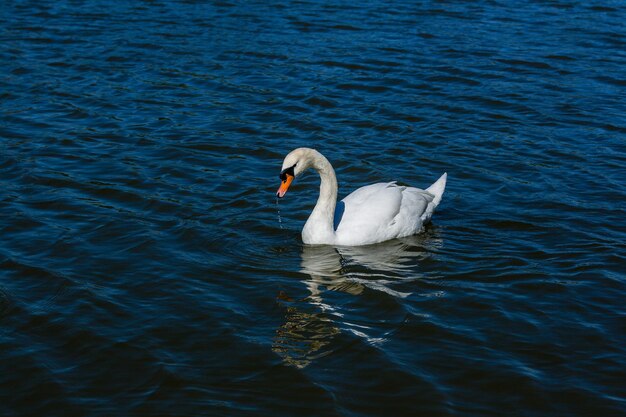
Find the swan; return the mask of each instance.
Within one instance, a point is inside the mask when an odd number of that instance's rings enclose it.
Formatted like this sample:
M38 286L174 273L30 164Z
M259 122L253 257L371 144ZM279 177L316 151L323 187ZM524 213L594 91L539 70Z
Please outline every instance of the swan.
M276 197L283 198L294 179L309 168L315 169L321 177L319 198L302 231L302 239L305 244L323 244L341 246L358 246L377 243L396 238L404 237L419 233L430 219L435 209L440 202L446 185L447 173L443 174L437 181L425 190L411 187L397 185L395 181L386 183L377 183L359 188L347 196L337 205L338 184L334 170L328 159L315 149L307 148L299 148L290 152L284 159L279 177L281 181Z

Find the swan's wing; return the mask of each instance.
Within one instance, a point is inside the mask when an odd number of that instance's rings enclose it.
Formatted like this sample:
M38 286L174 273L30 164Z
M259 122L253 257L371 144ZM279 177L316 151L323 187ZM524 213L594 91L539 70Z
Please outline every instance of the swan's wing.
M407 187L403 192L404 199L401 210L396 219L402 229L400 233L403 236L419 232L426 221L430 219L435 206L434 201L436 197L428 191L412 187Z
M373 243L397 237L406 236L416 233L421 229L423 221L422 217L435 197L427 191L411 187L399 186L395 182L374 184L358 189L346 197L338 204L335 217L336 234L342 244L351 244L352 242Z
M371 229L373 226L383 228L388 227L396 216L400 211L402 200L402 190L407 187L401 187L393 183L379 183L366 186L358 189L343 199L338 206L336 212L337 225L335 229L339 232L343 229L357 230L361 228Z

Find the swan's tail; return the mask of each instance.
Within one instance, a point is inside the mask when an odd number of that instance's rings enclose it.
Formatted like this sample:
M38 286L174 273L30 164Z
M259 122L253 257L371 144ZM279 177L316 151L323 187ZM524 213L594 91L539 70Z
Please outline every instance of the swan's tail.
M447 173L444 173L438 180L425 190L435 196L433 203L434 207L438 206L443 196L446 184L447 177Z
M442 198L445 189L447 177L447 173L444 173L438 180L425 190L425 191L434 196L433 200L427 205L426 209L422 215L421 219L423 223L427 223L432 216L435 209L439 204Z

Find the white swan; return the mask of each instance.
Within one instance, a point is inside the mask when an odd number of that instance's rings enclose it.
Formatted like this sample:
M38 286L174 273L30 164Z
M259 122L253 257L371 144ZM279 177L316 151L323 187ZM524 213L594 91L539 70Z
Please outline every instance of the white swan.
M320 194L316 205L302 230L302 239L305 244L325 244L343 246L356 246L376 243L396 238L412 235L421 232L424 224L429 221L435 209L440 202L445 188L447 176L446 172L433 184L425 190L411 187L399 186L394 182L373 184L357 189L345 198L337 205L338 186L334 170L329 161L318 151L308 148L299 148L292 151L285 157L280 175L281 183L276 196L282 199L295 177L309 168L315 169L321 177Z

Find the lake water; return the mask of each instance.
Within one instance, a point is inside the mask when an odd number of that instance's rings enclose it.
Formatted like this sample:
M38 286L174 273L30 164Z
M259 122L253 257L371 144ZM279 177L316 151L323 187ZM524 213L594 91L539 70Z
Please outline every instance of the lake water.
M0 416L625 416L626 410L626 12L622 1L299 1L61 1L7 0L0 7ZM317 197L319 179L313 172L297 180L277 208L275 195L283 156L300 145L317 148L335 165L342 197L362 185L391 180L425 188L447 170L448 188L432 222L421 235L361 248L310 247L303 245L299 233Z

